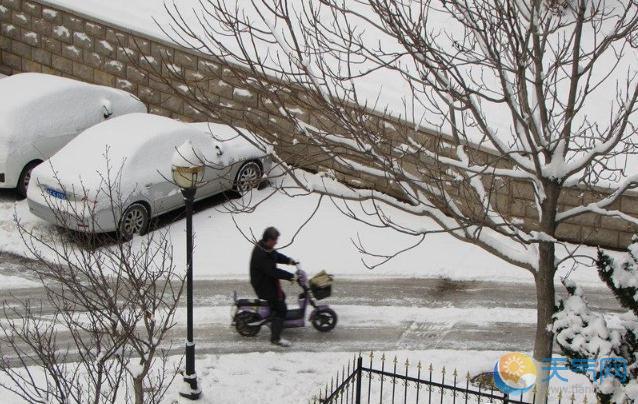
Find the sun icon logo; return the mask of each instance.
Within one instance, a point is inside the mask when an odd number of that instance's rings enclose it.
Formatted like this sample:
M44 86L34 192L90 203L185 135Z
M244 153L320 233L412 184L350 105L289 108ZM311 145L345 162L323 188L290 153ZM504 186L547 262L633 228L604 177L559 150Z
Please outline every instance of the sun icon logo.
M516 352L512 352L501 356L494 366L494 380L497 388L506 394L518 394L523 393L531 389L535 383L536 379L537 371L536 367L532 358L525 354Z

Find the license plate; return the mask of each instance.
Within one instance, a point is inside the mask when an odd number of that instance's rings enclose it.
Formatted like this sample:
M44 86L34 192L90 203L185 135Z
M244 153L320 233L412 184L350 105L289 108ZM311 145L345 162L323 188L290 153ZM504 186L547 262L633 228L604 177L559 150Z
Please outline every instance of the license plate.
M46 192L51 196L59 199L66 200L66 195L64 192L58 191L54 189L48 188L46 188Z

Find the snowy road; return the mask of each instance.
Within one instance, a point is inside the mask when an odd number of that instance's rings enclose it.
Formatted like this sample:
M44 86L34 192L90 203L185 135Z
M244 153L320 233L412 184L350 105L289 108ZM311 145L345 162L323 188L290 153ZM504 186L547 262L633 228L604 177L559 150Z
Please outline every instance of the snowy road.
M322 334L311 328L285 330L286 335L293 343L293 351L323 352L328 351L370 351L450 349L459 350L505 350L528 351L532 348L535 317L535 299L532 284L490 283L479 281L452 281L444 279L391 279L373 280L369 279L337 279L332 297L326 300L341 317L334 332ZM229 326L232 291L237 290L240 296L252 297L249 284L242 280L198 280L195 284L195 333L198 353L232 353L263 352L273 350L268 341L269 330L265 329L255 338L242 338ZM604 308L612 312L618 308L606 289L590 289L585 291L593 307ZM10 303L16 298L37 300L41 297L41 289L24 287L19 289L0 289L0 298ZM21 276L22 258L1 254L0 275L13 277ZM185 308L181 307L177 317L178 325L172 332L175 353L181 352L185 330ZM298 292L293 286L287 286L288 296L293 296ZM67 341L68 336L62 333L59 342Z

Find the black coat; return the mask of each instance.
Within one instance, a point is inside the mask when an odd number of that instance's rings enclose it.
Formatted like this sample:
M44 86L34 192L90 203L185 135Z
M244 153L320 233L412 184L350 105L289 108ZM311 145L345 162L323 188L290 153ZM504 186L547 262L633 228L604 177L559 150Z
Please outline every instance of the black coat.
M287 271L277 268L277 264L287 264L291 263L291 259L275 250L269 251L264 248L260 242L255 245L252 253L250 263L250 275L251 283L258 297L265 300L276 300L282 297L278 295L280 288L279 279L289 280L293 279L294 275Z

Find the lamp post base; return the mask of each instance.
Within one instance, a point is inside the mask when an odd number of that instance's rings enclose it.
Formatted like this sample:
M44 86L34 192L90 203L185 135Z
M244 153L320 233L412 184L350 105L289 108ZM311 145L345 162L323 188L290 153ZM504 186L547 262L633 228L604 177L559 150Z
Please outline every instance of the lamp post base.
M179 393L181 396L190 400L198 400L201 394L201 390L198 385L197 380L197 374L191 374L189 375L184 375L183 380L183 385L182 389Z

